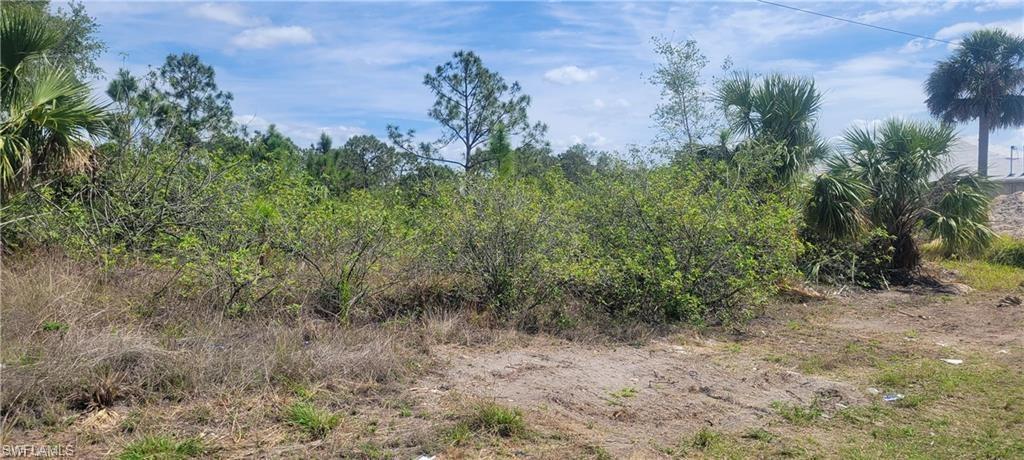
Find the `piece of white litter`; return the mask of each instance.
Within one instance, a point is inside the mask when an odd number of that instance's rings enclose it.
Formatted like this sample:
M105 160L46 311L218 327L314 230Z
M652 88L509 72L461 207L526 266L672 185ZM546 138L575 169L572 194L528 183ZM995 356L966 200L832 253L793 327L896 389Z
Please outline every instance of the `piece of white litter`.
M415 460L435 460L436 458L436 456L432 456L422 455Z
M941 342L935 342L935 344L941 347L948 347L949 345L945 343Z
M880 393L880 390L876 388L872 387L867 388L867 390L868 394L876 395Z
M940 359L944 362L954 365L959 365L963 363L963 360L959 359L951 359L947 358L945 359Z
M1007 354L1009 353L1008 350L1004 349L1002 349L997 352L997 353L1002 354Z

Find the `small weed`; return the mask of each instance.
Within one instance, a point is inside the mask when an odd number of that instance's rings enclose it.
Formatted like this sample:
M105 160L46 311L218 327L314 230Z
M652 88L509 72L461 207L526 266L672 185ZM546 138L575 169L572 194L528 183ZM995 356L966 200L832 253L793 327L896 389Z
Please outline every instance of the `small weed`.
M765 361L773 363L780 364L784 362L785 358L784 356L775 354L771 354L764 357Z
M468 441L472 434L472 430L468 422L463 421L457 424L451 429L447 431L443 437L446 444L456 447L462 445Z
M368 442L363 444L359 447L359 450L366 458L374 460L377 459L384 459L391 458L382 448L372 443Z
M301 384L290 382L287 385L292 393L304 401L312 401L316 394L316 390L307 387Z
M592 458L596 460L612 460L614 457L606 450L603 447L595 445L587 445L585 448L586 453Z
M718 433L705 427L696 433L690 443L692 447L701 450L707 450L720 440L721 435Z
M127 416L120 421L119 426L122 432L129 434L135 432L138 428L142 419L142 413L139 409L134 409L128 413Z
M822 413L816 402L805 407L779 401L775 401L771 405L773 409L788 422L799 425L807 424L821 417Z
M637 396L638 392L635 388L631 387L626 387L617 391L610 393L610 397L618 399L631 398Z
M314 438L319 439L325 438L327 434L339 424L340 420L340 416L324 410L316 408L306 402L297 402L288 408L286 416L287 421L292 424L301 428Z
M54 321L47 321L42 324L42 330L49 332L61 332L65 331L69 328L68 324L62 322Z
M410 417L414 414L413 413L412 409L406 404L402 404L399 409L399 416L405 418Z
M518 409L509 408L496 404L490 403L478 406L474 414L470 417L469 424L473 431L484 432L504 437L516 437L525 434L526 430L526 426L521 413Z
M743 436L743 438L755 440L767 443L769 443L777 437L775 435L762 428L756 428L746 432Z
M725 349L730 352L733 353L740 353L742 349L739 343L730 343L726 345Z
M138 460L161 459L174 460L198 457L206 453L207 449L198 438L190 438L177 442L166 436L148 436L137 440L127 445L122 453L117 457L121 460Z
M817 354L806 358L801 361L798 366L801 371L808 374L820 373L827 370L834 368L834 364L831 360L827 360Z

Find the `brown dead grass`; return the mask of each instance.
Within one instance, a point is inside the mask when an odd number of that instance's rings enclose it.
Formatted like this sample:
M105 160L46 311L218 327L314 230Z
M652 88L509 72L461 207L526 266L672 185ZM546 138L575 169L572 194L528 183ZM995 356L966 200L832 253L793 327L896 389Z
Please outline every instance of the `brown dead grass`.
M167 287L174 275L143 266L108 271L52 253L6 262L0 273L0 421L0 441L7 443L71 443L82 458L116 457L129 443L150 436L199 440L210 456L221 458L414 458L422 454L453 458L533 457L537 458L850 457L864 444L871 457L904 457L910 453L954 449L962 456L1024 452L1024 440L1009 434L1024 426L1024 418L1005 415L1019 409L1024 352L1024 309L997 306L1007 292L978 291L962 298L922 291L847 292L826 301L775 304L742 330L621 328L610 335L607 326L580 324L558 336L532 335L496 327L486 315L442 309L423 311L415 319L395 316L374 324L344 325L285 309L235 318ZM287 409L300 402L341 417L337 426L318 440L288 422ZM473 429L474 409L497 404L522 414L523 427L508 437L501 430ZM866 388L906 392L910 397L905 405L883 405ZM966 357L963 367L946 367L938 358Z
M259 437L259 445L280 437L276 414L259 408L274 408L283 395L293 396L296 389L317 394L331 404L349 409L400 393L401 383L420 373L432 361L429 344L453 340L479 344L470 327L457 327L458 317L428 322L428 327L393 322L376 325L346 326L305 315L283 314L266 317L230 318L220 311L167 294L167 275L156 270L137 268L110 272L54 254L43 253L18 261L7 260L0 276L2 355L2 384L0 388L0 413L8 439L69 436L80 441L82 431L90 433L109 451L138 430L155 433L187 427L204 427L233 444L246 445L245 439ZM110 423L97 423L97 413L129 419L111 435ZM239 410L239 406L248 404L255 409Z

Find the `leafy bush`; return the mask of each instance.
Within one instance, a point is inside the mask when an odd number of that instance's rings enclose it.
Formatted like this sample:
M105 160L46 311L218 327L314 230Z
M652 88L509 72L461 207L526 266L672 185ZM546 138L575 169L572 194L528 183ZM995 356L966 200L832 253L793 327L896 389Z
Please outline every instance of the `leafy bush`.
M559 330L579 324L576 313L656 323L682 321L694 323L735 319L773 294L776 280L790 271L796 253L795 212L787 204L787 187L766 185L772 174L757 171L773 165L743 162L744 175L726 163L681 161L672 166L643 167L624 164L575 184L555 172L535 178L474 175L435 182L417 195L398 189L357 190L340 196L318 184L297 161L255 162L227 158L199 149L184 150L160 143L134 146L102 156L102 169L21 196L24 203L43 203L49 212L8 232L28 244L59 246L84 259L97 259L109 264L141 263L165 269L172 275L158 295L170 294L225 309L230 315L295 314L305 309L348 323L356 312L365 320L437 308L478 306L500 319L532 331L554 324Z
M326 200L320 203L301 219L293 222L296 237L292 249L295 254L313 267L315 272L316 310L346 321L353 307L359 304L370 304L387 289L409 278L412 274L402 268L403 261L399 257L416 235L406 221L409 213L403 205L363 191L355 191L343 200Z
M441 193L430 210L429 230L435 256L442 272L456 275L471 283L466 287L478 291L483 305L494 310L501 318L511 318L528 313L552 294L552 278L548 266L561 250L560 238L565 235L566 215L558 211L557 191L544 190L539 183L529 180L470 178L459 184L460 188L450 187Z
M790 271L797 249L794 212L773 196L757 196L746 188L721 183L717 168L690 165L644 171L627 171L600 179L581 191L579 215L586 240L586 254L568 275L584 297L614 316L653 322L727 320L741 317L743 306L760 304L775 292L775 281Z
M1020 268L1024 268L1024 241L1016 240L1004 237L996 240L994 245L990 248L986 255L986 259L990 262Z
M808 280L819 283L834 284L852 284L867 288L881 288L887 286L893 249L892 244L893 238L882 229L876 229L867 233L843 240L822 239L806 229L802 229L801 239L804 243L804 247L797 261L797 266Z

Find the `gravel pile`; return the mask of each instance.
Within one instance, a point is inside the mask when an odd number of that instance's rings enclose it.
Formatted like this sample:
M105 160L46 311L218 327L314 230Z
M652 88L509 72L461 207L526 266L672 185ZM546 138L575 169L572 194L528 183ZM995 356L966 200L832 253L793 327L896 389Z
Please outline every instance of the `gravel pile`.
M993 199L991 213L991 227L998 233L1024 239L1024 192L1018 192L1013 194L997 196Z

